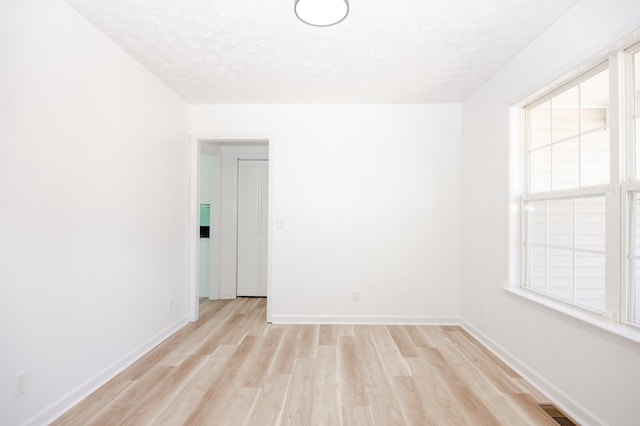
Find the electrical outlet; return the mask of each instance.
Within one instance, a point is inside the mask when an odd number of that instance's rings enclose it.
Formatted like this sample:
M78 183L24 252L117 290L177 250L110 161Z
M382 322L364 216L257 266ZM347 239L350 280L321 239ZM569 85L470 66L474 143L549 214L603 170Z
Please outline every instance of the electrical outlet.
M360 300L360 292L358 291L353 291L352 294L352 301L355 302L359 302Z
M483 316L483 303L479 303L478 310L480 316Z
M171 297L169 297L167 301L167 310L170 311L172 310L173 304L173 298Z
M24 372L18 373L14 375L14 397L18 397L27 393L27 373L25 370Z

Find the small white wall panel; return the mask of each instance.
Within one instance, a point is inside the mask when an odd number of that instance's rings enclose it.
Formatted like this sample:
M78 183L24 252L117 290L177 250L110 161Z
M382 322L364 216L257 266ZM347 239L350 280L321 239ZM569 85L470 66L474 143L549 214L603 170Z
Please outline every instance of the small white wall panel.
M267 173L268 167L266 161L240 160L238 164L238 225L237 296L266 296L267 244L267 205L268 191Z

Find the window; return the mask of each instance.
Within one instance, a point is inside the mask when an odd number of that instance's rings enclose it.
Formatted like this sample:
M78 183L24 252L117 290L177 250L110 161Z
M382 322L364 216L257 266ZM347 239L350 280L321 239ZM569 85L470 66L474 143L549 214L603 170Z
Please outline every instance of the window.
M527 270L525 286L533 290L601 312L605 310L605 218L606 190L610 182L609 88L610 84L608 65L604 64L526 107L527 136L526 134L528 169L527 190L523 198L527 231L524 242Z
M527 103L523 107L524 130L523 185L521 192L521 282L525 289L573 305L618 322L640 324L640 146L636 149L636 142L640 141L640 44L623 51L618 51L602 62Z

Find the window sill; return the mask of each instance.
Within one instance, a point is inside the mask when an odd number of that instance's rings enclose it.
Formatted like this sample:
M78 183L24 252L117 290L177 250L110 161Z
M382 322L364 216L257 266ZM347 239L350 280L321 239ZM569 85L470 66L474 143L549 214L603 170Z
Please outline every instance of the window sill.
M502 287L506 292L528 302L558 314L579 326L587 325L601 333L604 337L613 338L620 343L626 344L632 347L636 350L640 350L640 327L613 322L594 313L589 312L588 310L566 304L521 288L507 287Z

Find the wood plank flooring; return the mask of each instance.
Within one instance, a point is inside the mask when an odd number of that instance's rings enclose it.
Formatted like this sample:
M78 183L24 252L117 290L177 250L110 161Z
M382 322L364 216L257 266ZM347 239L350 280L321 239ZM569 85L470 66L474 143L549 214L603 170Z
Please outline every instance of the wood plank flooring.
M416 326L306 325L269 325L265 319L266 299L241 298L234 300L200 302L200 321L186 326L54 422L57 425L558 425L538 405L550 402L460 327Z

